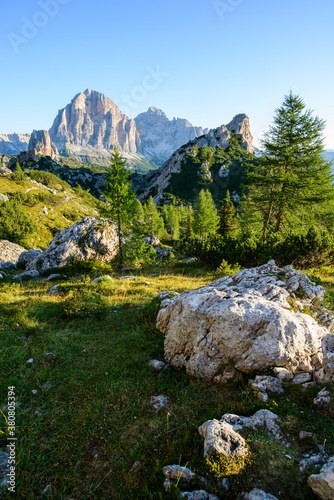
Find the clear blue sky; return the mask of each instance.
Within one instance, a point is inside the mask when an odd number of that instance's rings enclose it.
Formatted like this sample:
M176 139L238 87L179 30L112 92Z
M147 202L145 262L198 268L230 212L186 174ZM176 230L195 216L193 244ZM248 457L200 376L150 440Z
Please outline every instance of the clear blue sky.
M0 51L1 60L0 107L0 133L23 132L50 128L58 110L70 102L74 95L89 88L103 92L117 103L132 118L152 105L163 109L170 118L176 116L189 119L193 124L211 128L230 121L235 114L245 112L250 116L252 132L256 140L272 120L274 110L290 90L304 98L306 105L327 121L326 147L334 149L334 102L333 97L334 67L333 60L334 38L333 34L334 4L333 0L174 0L128 0L123 2L111 0L17 0L1 4ZM161 75L153 77L149 74L158 69Z

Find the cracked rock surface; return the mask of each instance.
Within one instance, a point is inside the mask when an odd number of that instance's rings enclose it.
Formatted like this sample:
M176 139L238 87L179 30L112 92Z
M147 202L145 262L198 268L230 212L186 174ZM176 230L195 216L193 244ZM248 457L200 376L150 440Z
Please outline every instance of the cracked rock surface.
M240 372L249 373L275 367L281 367L295 373L319 371L321 380L330 380L334 374L334 336L311 316L292 309L295 292L304 297L297 302L303 306L309 304L315 299L322 301L325 289L311 282L307 276L294 270L289 266L279 269L273 260L267 264L256 268L243 270L231 277L224 277L208 285L182 294L174 298L163 301L157 319L157 328L165 334L165 359L171 366L178 369L185 368L190 375L206 380L212 380L223 383L240 376Z

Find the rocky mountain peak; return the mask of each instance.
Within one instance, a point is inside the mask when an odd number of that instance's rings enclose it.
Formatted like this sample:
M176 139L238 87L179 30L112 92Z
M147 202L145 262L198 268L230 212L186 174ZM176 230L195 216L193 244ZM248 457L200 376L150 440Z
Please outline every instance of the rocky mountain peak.
M226 126L228 130L236 134L242 135L244 141L242 145L248 152L253 153L253 138L250 131L250 125L248 116L245 114L239 114L234 117L230 123Z
M51 141L50 136L48 131L44 130L33 130L29 142L28 149L30 150L35 149L39 153L44 156L49 156L54 160L58 155L58 151L55 145Z
M50 130L50 135L52 140L59 150L63 150L72 146L77 146L81 148L97 148L110 151L116 143L124 153L136 153L140 143L134 120L130 120L121 111L113 101L103 94L87 88L87 90L76 95L71 102L64 108L60 110Z

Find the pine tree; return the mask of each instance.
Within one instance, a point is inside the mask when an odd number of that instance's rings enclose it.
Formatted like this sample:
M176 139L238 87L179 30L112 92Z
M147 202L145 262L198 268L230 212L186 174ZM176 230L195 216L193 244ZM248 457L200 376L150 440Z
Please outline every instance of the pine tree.
M145 219L144 210L142 203L137 199L135 203L135 215L136 223L141 224L143 224Z
M324 149L322 133L326 123L317 117L312 117L312 111L305 109L305 105L300 97L294 95L290 92L285 98L281 107L277 109L274 118L274 122L262 141L263 152L256 165L248 171L247 179L246 194L243 206L244 215L248 220L261 223L263 241L265 241L269 230L273 233L278 233L284 230L296 230L307 229L310 225L310 214L318 215L324 220L323 213L324 205L333 200L334 193L331 184L333 180L329 163L324 160L323 153Z
M194 234L193 229L193 218L191 210L188 211L187 219L187 223L185 233L185 237L188 238L192 238Z
M150 236L157 236L159 239L163 235L164 231L164 222L155 204L152 195L142 209L144 209L144 216L145 224L144 229L146 234Z
M119 246L119 267L122 268L124 259L123 256L122 243L122 233L123 229L130 225L135 213L135 204L136 198L134 193L132 190L129 178L129 172L126 168L126 162L117 147L115 145L112 155L111 163L107 171L107 179L102 191L109 205L107 211L110 218L116 220Z
M202 189L199 194L195 204L194 213L194 220L193 227L195 235L199 235L202 239L206 239L210 235L215 235L219 226L219 219L218 214L213 201L210 191Z
M179 212L178 208L173 205L169 205L168 208L168 224L170 231L171 237L174 241L175 240L179 239L180 233L180 229Z
M220 222L219 233L223 236L228 236L232 237L235 236L238 226L236 219L234 218L236 211L232 202L231 203L230 194L227 190L226 196L222 203L220 214Z

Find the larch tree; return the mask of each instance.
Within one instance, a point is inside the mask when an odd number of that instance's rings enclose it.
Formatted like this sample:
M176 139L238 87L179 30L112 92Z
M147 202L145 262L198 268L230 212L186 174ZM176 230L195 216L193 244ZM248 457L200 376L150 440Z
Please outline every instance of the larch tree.
M215 235L219 226L219 218L218 213L213 201L212 196L209 190L204 190L202 189L199 194L196 201L194 209L193 220L193 227L194 233L204 239L211 235Z
M290 92L284 99L282 106L276 110L273 123L264 137L262 144L263 149L257 163L249 169L244 200L242 204L245 217L261 224L262 240L266 240L269 231L274 234L287 230L296 230L300 231L303 227L307 228L311 224L310 215L315 217L324 213L324 205L332 201L334 196L330 164L324 160L323 130L325 126L325 122L306 109L303 100Z
M133 192L129 178L129 172L126 167L126 162L125 160L116 146L114 146L110 165L107 171L107 179L102 191L108 203L107 213L110 218L116 220L119 246L119 267L123 268L124 260L122 247L123 243L122 238L122 233L125 228L131 226L133 218L134 218L136 197L134 192Z

